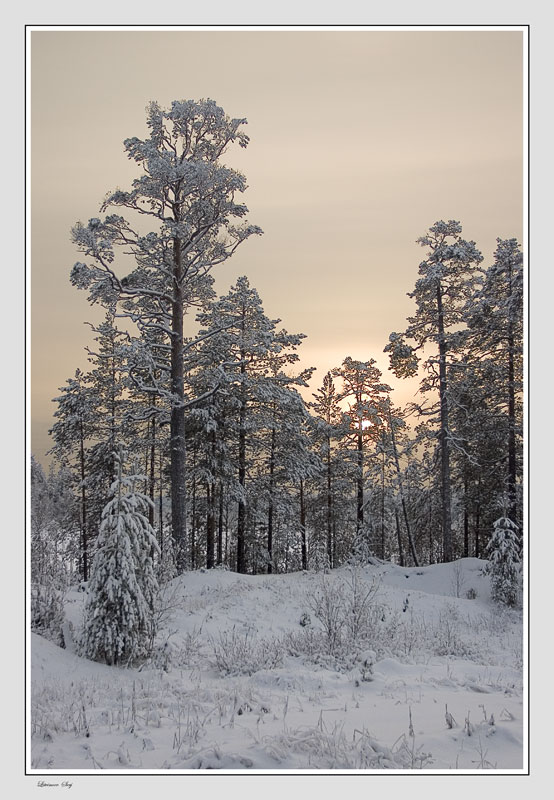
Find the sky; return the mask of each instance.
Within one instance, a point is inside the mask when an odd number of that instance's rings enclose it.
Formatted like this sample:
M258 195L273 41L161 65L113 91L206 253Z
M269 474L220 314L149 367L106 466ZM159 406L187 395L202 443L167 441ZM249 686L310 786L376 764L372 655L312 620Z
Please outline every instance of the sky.
M79 367L87 369L86 345L93 343L88 323L102 320L103 309L89 306L84 292L70 286L69 269L81 257L69 239L72 225L98 215L105 194L116 187L127 188L139 172L123 151L124 138L146 136L145 107L151 99L166 107L175 99L213 98L230 116L248 118L249 148L229 148L223 162L245 173L249 187L243 197L250 211L249 221L263 228L265 235L248 239L231 259L214 272L218 294L225 294L240 275L246 275L261 296L267 316L280 319L288 332L307 334L299 352L302 367L316 366L311 388L317 390L326 372L348 356L365 361L374 357L394 391L392 401L400 405L412 399L418 382L401 382L388 373L383 349L391 331L402 331L415 305L409 297L425 252L415 242L439 218L460 220L464 237L475 241L485 256L484 267L491 263L497 237L523 239L523 33L518 30L367 30L349 30L36 30L31 33L30 60L30 229L31 423L32 451L44 463L58 390Z

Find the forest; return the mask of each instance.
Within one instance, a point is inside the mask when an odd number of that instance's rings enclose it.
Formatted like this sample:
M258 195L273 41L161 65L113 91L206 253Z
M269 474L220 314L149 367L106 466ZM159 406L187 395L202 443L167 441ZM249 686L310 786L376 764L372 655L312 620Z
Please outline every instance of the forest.
M414 246L414 285L405 287L414 310L402 332L392 332L383 346L396 379L419 378L416 400L401 407L377 365L375 352L358 362L347 354L320 379L297 365L305 333L291 333L264 312L263 300L245 275L220 297L214 291L214 272L262 230L247 220L246 177L223 163L232 146L248 147L243 119L230 118L212 101L175 101L167 110L152 102L147 110L148 138L125 140L126 155L138 166L131 188L111 190L96 217L75 224L71 237L80 258L69 273L72 284L106 312L102 322L91 326L87 371L77 369L59 390L51 432L51 464L48 471L31 458L31 628L63 646L61 594L71 585L87 589L81 654L107 664L138 663L153 650L156 596L165 583L192 570L225 570L251 575L334 570L351 563L421 567L471 557L505 564L496 597L509 607L517 604L513 564L521 566L523 535L523 254L517 239L498 239L492 263L486 264L476 242L464 239L460 221L433 221Z

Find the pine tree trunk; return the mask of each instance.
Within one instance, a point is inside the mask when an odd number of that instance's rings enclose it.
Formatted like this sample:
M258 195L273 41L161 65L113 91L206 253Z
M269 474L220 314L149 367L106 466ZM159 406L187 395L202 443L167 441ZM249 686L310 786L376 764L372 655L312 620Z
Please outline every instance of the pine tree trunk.
M244 391L241 403L239 417L239 441L238 464L238 476L241 493L238 504L237 523L237 573L246 573L245 547L246 519L245 486L246 480L246 413L247 403ZM241 373L244 377L245 369L244 364L241 367Z
M397 474L404 520L411 554L415 566L419 567L419 562L412 534L407 511L407 506L405 500L398 453L394 428L390 407L388 409L389 428L391 436L391 440L393 451L393 455Z
M439 388L440 410L440 435L441 469L442 524L442 562L452 562L453 556L451 514L451 497L449 443L449 424L446 361L447 347L444 328L444 317L442 301L442 289L439 281L437 288L438 331L439 353Z
M206 492L207 506L206 529L206 565L208 569L212 569L215 565L215 518L216 514L215 503L215 477L212 475L212 480L207 482ZM211 430L210 435L211 463L212 465L211 469L215 472L217 471L216 452L216 430Z
M84 441L84 435L83 424L81 421L80 428L80 461L81 483L81 529L82 551L83 580L87 581L89 576L88 561L88 546L87 523L87 503L85 481L85 464Z
M153 417L151 421L151 435L150 458L149 490L149 495L151 502L148 512L149 519L149 523L152 528L154 527L154 509L155 487L155 459L156 437L156 433L155 418Z
M334 566L333 555L332 528L332 481L331 458L331 439L328 435L327 440L327 517L326 521L327 525L327 554L330 568Z
M208 482L206 485L206 503L207 507L206 520L206 567L211 570L215 564L215 514L214 501L215 501L213 485Z
M464 478L464 546L464 556L465 558L469 557L469 523L468 500L468 485L467 474Z
M300 521L301 543L302 570L306 571L308 567L306 531L305 509L304 494L304 486L302 478L300 481Z
M159 533L160 553L160 557L163 558L164 546L164 536L163 513L163 464L162 449L160 446L159 459Z
M431 482L429 479L428 496L428 518L429 540L429 563L432 564L434 563L434 550L433 531L432 522L433 524L432 505L431 486Z
M274 511L274 480L275 458L275 448L276 432L273 426L271 433L271 444L269 468L269 492L268 515L267 540L267 546L269 561L267 568L268 575L273 572L273 533Z
M190 560L192 569L196 569L196 537L197 527L196 504L196 481L193 477L192 486L192 491L191 526Z
M385 561L385 489L385 454L383 450L383 457L381 471L381 506L380 510L381 534L381 558Z
M402 568L404 565L404 557L402 543L401 533L398 512L395 508L395 515L397 538L399 554L399 563Z
M238 504L237 519L237 549L236 568L238 573L246 573L245 539L246 533L246 432L247 406L246 381L246 352L243 345L240 351L241 366L240 371L241 379L239 425L238 470L239 487L241 493ZM245 308L243 308L241 322L241 337L244 344L246 332Z
M364 502L363 479L363 436L361 432L357 436L357 536L359 537L363 528L364 520Z
M480 504L478 501L475 514L475 557L479 558L481 554L480 541Z
M517 517L516 488L516 472L517 468L516 459L516 441L515 430L516 426L515 413L515 380L514 357L514 338L510 327L510 334L508 340L508 422L509 426L508 433L508 489L509 517L514 523L519 525L519 521Z
M217 565L220 566L223 564L223 539L224 517L224 492L223 483L220 482L219 487L219 498L218 521L217 550Z
M172 315L171 356L171 380L172 402L170 422L170 470L172 521L172 534L175 548L177 568L180 572L184 571L186 563L186 483L185 479L186 461L186 449L184 403L184 376L183 331L184 317L183 310L182 265L180 241L176 236L173 241L173 292Z
M516 489L516 474L517 470L516 453L516 439L515 432L516 428L515 409L515 342L512 318L508 314L508 334L507 338L508 350L508 462L508 478L507 482L508 494L508 517L516 524L520 525L517 516ZM511 262L508 269L508 297L511 298L513 293L512 274Z

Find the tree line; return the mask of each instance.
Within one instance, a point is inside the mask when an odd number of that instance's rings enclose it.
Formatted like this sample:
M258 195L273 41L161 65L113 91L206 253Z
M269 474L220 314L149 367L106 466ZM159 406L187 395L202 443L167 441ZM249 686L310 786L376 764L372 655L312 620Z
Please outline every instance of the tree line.
M60 389L51 433L53 462L48 476L34 459L31 468L31 563L33 583L41 586L53 574L60 580L90 580L93 560L100 547L106 552L110 515L140 507L139 537L158 576L169 577L189 569L224 567L243 573L280 572L343 564L352 557L388 559L403 565L418 565L468 556L484 557L496 518L506 518L521 534L523 491L523 257L516 239L498 239L492 265L485 265L475 242L464 239L458 221L438 221L417 241L425 253L413 291L414 311L403 332L393 332L383 348L398 379L420 375L418 401L400 408L370 353L364 362L347 357L327 373L314 393L308 390L314 369L300 369L298 352L305 334L291 334L266 315L257 290L242 276L224 296L215 296L213 272L260 228L246 222L247 207L238 200L247 187L244 176L222 164L222 156L233 142L246 148L245 119L230 119L212 100L174 102L168 110L152 102L147 111L148 138L125 140L127 156L138 164L139 174L128 191L117 189L106 197L99 216L75 225L71 236L83 259L71 270L71 282L106 310L103 322L93 327L88 371L77 370Z

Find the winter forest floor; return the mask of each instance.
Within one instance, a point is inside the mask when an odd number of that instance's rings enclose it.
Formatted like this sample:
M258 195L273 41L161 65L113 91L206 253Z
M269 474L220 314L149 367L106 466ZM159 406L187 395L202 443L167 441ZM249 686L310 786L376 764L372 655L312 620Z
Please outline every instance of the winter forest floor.
M76 591L66 595L66 650L32 633L30 703L31 771L84 771L289 770L425 770L524 770L525 689L523 684L522 611L501 609L490 602L489 579L480 572L485 562L470 558L448 564L405 569L388 563L318 573L247 576L221 570L188 572L166 586L166 607L153 660L139 669L110 667L82 659L75 653L84 594Z

